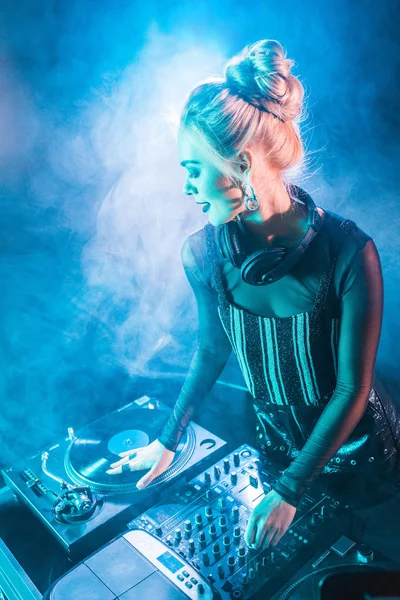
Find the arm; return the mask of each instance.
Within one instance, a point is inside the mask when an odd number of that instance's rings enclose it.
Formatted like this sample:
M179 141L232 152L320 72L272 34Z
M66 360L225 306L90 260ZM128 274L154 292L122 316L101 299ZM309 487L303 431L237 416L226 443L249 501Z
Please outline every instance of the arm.
M170 418L158 439L168 450L175 450L191 419L194 412L215 383L226 364L231 353L232 347L219 319L217 295L206 281L203 274L198 267L187 239L182 248L182 261L186 275L195 295L197 304L199 328L198 345L191 362L185 381Z
M338 357L338 371L337 384L334 393L317 422L310 436L300 453L283 474L274 489L289 503L296 507L303 492L320 473L328 462L346 441L362 417L367 406L369 393L372 387L376 356L381 330L383 307L383 287L380 261L374 242L370 239L363 249L357 251L351 260L344 275L341 297L341 318Z

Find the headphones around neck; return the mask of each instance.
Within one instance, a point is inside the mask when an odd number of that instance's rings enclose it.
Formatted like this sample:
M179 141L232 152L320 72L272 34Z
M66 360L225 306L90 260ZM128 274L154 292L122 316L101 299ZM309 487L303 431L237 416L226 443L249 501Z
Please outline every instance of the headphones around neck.
M295 190L295 197L306 205L308 210L307 231L305 235L295 247L280 246L260 249L254 252L250 251L251 233L246 227L239 215L236 219L217 227L217 239L223 256L232 263L235 267L240 269L243 281L254 286L262 286L270 284L278 280L288 273L304 254L311 242L320 230L322 225L322 220L312 199L305 191L296 186L292 186Z

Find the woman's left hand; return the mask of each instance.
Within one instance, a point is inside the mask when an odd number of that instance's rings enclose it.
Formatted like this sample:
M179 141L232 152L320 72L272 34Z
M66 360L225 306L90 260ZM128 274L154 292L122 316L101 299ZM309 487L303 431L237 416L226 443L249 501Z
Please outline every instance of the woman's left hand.
M296 512L296 508L282 499L280 495L272 489L257 506L253 511L249 520L244 537L247 544L250 548L265 548L270 545L275 546L286 532L292 522Z

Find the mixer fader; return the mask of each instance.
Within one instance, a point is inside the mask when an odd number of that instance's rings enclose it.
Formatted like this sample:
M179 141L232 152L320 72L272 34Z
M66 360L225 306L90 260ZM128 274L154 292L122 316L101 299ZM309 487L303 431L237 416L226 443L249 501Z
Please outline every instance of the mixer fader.
M183 485L181 480L166 490L164 500L127 524L130 529L143 529L150 533L201 575L222 598L251 598L262 588L264 598L268 598L318 547L318 540L331 530L341 507L339 502L320 491L305 494L298 508L292 525L277 546L262 550L249 549L244 540L244 533L251 512L270 490L278 473L273 473L272 466L252 447L243 445L207 470ZM196 577L190 577L184 583L189 590L195 585ZM179 572L179 578L185 577L184 573Z

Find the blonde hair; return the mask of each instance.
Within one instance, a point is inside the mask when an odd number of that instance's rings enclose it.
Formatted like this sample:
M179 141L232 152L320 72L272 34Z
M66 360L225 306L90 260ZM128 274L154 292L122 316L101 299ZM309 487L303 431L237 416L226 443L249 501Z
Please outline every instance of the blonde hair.
M240 180L239 163L237 157L241 149L256 144L265 150L265 155L280 172L282 176L294 167L301 171L304 155L299 126L302 118L304 91L302 83L290 71L294 63L288 59L282 46L276 40L262 40L246 47L226 64L223 77L212 77L200 83L191 91L181 115L181 126L200 137L210 152L212 162L223 172Z

